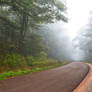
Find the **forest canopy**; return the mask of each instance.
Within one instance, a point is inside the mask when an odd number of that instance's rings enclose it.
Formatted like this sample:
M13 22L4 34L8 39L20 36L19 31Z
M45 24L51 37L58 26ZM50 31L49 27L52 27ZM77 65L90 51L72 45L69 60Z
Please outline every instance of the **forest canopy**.
M41 49L42 51L40 40L41 42L41 40L40 36L37 36L37 34L34 35L34 30L35 32L40 29L42 23L43 24L50 23L54 23L56 21L61 20L65 22L67 22L67 18L64 15L64 11L65 13L66 8L64 4L57 0L0 0L0 53L5 53L10 52L8 53L14 52L24 54L30 54L32 46L36 48L38 53ZM34 55L36 52L34 49L35 52Z

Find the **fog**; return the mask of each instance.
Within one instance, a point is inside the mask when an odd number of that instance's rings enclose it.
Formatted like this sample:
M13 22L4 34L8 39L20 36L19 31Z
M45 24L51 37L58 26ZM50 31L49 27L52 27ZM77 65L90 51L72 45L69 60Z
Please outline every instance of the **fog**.
M59 55L58 53L58 58L65 60L80 61L91 60L92 58L91 59L92 47L92 40L90 39L92 39L91 35L92 37L92 32L90 32L92 24L91 24L90 20L92 20L91 16L92 16L91 12L92 8L92 1L90 0L64 0L62 1L66 4L67 8L67 16L69 20L69 22L68 23L64 23L61 21L57 22L53 24L48 24L47 26L51 31L49 33L54 35L49 35L52 36L57 45L58 43L58 47L52 43L50 43L57 47L56 48L52 49L55 56L56 54L56 53L55 49L58 49L59 53L58 51Z

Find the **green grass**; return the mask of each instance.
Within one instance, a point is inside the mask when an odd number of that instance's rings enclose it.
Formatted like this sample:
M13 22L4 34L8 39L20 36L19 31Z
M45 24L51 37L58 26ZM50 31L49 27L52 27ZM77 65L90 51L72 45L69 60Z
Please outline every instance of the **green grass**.
M0 80L2 80L13 77L22 75L31 73L38 72L45 70L51 69L54 68L65 65L66 64L55 64L53 65L44 67L40 67L34 68L30 70L20 70L15 72L13 71L5 72L1 74L0 75Z

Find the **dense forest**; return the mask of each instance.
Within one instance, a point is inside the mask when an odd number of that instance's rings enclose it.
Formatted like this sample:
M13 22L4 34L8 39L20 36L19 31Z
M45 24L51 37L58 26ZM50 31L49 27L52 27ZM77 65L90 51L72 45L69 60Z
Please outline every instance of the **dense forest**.
M56 45L55 46L51 46L47 43L50 43L50 36L52 35L48 35L48 31L50 31L51 30L44 25L47 25L49 23L53 23L61 20L65 22L67 22L67 18L65 16L66 7L61 1L57 0L0 0L0 70L1 72L5 70L15 69L22 68L34 65L35 64L45 63L48 61L47 58L57 59L57 57L55 57L52 55L56 53L51 52L52 47L54 49ZM44 29L44 33L43 31ZM44 36L45 35L47 36Z

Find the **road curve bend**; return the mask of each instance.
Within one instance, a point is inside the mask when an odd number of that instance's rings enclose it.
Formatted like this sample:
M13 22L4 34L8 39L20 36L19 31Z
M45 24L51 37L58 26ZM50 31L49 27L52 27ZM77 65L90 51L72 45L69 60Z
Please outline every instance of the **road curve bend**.
M90 68L88 73L86 77L84 79L80 84L73 92L92 92L92 65L90 64L88 64Z
M25 75L23 76L19 76L14 78L8 79L1 81L0 82L0 92L72 92L74 88L75 89L78 86L85 77L87 74L89 70L89 66L86 64L80 62L77 62L73 63L66 65L62 67L57 68L49 70L36 73L32 74Z

